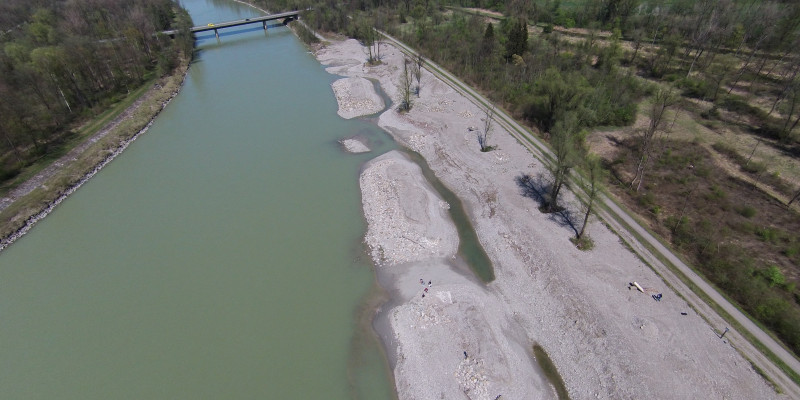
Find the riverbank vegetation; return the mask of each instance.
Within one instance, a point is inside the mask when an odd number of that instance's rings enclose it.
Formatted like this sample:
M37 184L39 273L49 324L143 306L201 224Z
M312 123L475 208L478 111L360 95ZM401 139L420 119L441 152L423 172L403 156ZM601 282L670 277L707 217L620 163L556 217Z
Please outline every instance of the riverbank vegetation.
M24 194L15 195L12 202L0 204L0 250L4 247L41 212L98 166L114 155L119 147L144 128L178 90L192 54L193 38L187 31L192 24L188 13L171 0L146 0L127 2L77 0L71 2L43 1L37 2L11 1L0 3L0 23L9 29L0 33L0 134L0 196L5 196L35 176L39 176ZM159 33L164 29L187 29L172 39ZM68 154L71 160L58 167L51 166L58 158Z
M188 30L173 39L159 32L171 29L187 29L192 26L188 14L171 0L139 0L123 2L106 0L46 1L33 2L17 0L0 2L0 26L7 30L0 32L0 122L0 194L4 194L74 146L81 133L80 126L101 114L146 83L152 84L155 78L171 73L184 57L192 55L193 39Z
M345 3L296 0L252 0L272 11L312 7L302 18L314 29L342 33L364 41L372 27L391 33L475 87L544 137L578 158L564 156L564 164L586 170L587 153L597 153L606 172L605 186L712 281L751 315L778 335L796 354L800 354L800 243L797 199L800 195L800 75L800 3L784 1L674 0L485 1L481 0L440 1L410 0L391 2L365 0ZM557 193L551 193L550 209L557 209ZM564 170L557 159L553 171Z

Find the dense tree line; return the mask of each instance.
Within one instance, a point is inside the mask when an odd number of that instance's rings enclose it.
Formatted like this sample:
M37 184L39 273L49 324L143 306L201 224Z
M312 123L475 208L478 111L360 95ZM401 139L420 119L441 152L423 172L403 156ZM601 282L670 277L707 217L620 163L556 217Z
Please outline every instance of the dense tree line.
M13 177L25 166L44 156L68 133L72 122L104 110L107 105L140 85L155 74L160 75L170 72L182 54L191 54L193 39L187 31L173 39L158 33L165 30L191 27L191 21L187 13L171 0L135 0L122 2L114 0L6 0L0 3L0 26L7 30L0 33L0 149L0 178L5 181Z

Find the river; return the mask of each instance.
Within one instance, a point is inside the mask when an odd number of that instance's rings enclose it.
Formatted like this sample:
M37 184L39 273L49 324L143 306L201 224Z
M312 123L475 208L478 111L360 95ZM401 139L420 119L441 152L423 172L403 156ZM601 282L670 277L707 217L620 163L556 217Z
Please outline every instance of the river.
M394 395L385 360L360 311L375 289L375 278L361 245L364 228L358 185L358 171L362 162L394 147L390 139L371 123L339 119L330 85L337 77L329 75L286 27L271 27L266 34L259 25L224 31L218 41L211 32L198 36L198 53L181 92L143 136L15 244L0 254L0 398L5 399L354 399L392 399ZM233 2L217 0L181 0L197 25L259 15L256 10ZM356 134L369 138L375 150L369 154L344 154L336 140Z

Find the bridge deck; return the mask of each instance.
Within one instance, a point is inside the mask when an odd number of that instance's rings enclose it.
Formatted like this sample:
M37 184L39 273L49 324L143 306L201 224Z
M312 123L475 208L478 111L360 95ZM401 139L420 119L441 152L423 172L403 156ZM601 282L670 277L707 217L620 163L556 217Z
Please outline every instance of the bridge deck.
M219 23L214 23L201 26L197 26L190 28L190 32L194 33L220 29L255 23L260 23L273 20L292 17L298 18L300 11L291 11L282 13L244 19Z

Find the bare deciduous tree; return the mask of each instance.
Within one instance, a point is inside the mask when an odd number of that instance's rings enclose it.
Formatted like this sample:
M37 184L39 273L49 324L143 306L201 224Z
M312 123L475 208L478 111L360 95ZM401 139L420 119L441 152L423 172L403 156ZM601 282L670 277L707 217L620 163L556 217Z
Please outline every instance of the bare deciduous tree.
M368 21L364 21L362 26L363 32L363 42L367 49L368 55L368 64L372 65L381 64L381 59L380 50L382 42L382 35L373 28L372 22Z
M495 111L494 105L487 105L484 109L485 114L483 119L483 130L477 130L477 138L482 152L487 152L493 150L494 146L489 145L488 142L491 132Z
M566 182L570 172L577 160L576 143L576 138L578 131L577 117L572 113L568 113L563 120L556 123L552 131L551 146L552 144L555 159L546 166L551 175L553 182L548 195L546 196L544 209L548 212L555 212L559 210L558 203L558 197L563 186Z
M586 196L585 211L583 222L581 229L576 236L576 240L580 240L583 236L590 216L594 210L595 201L600 191L604 171L603 170L599 158L591 156L585 160L586 176L579 179L579 184Z
M653 103L649 111L650 122L648 126L642 133L639 158L635 174L629 185L632 189L636 184L636 192L640 190L643 180L646 168L653 155L654 143L657 133L661 130L663 123L665 114L668 108L676 103L677 97L673 94L672 90L659 89L653 99Z
M417 97L419 97L421 88L421 75L424 63L424 59L421 53L418 52L415 56L414 63L414 68L413 72L416 79L417 83L415 90Z
M412 62L409 58L405 57L403 63L403 73L400 79L400 87L402 98L399 108L400 111L409 111L412 105L411 96L412 88L411 88L413 80L411 68L408 67Z

